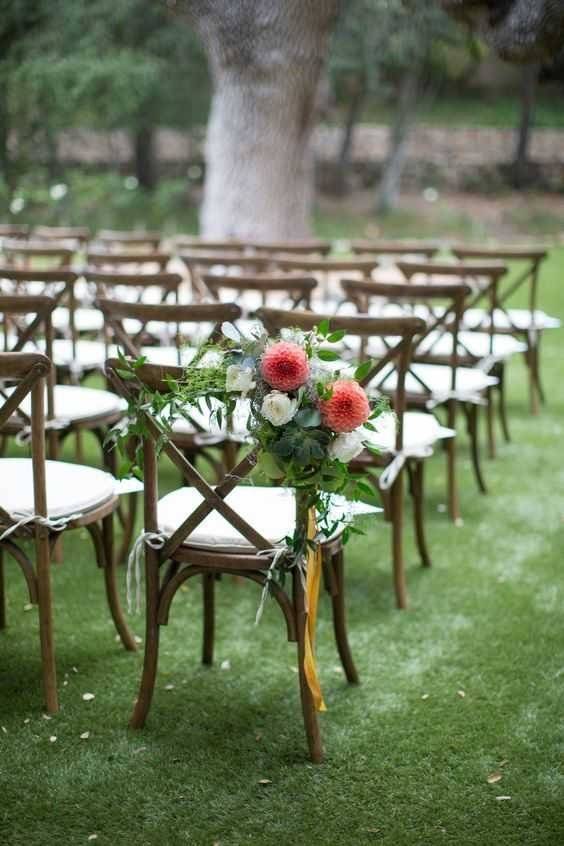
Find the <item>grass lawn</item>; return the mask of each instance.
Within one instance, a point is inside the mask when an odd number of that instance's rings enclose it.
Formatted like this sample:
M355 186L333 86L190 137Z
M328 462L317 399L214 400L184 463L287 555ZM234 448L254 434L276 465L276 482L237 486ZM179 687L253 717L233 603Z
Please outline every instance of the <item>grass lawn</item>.
M258 597L256 587L224 579L218 589L217 665L204 670L199 663L201 626L200 591L195 581L177 596L163 639L158 687L147 727L139 733L126 728L140 673L141 655L124 654L116 642L88 541L75 533L65 541L65 564L53 568L61 712L49 721L42 715L36 610L25 611L27 599L20 574L8 569L8 627L0 636L0 843L10 846L85 845L94 834L99 846L211 846L333 844L558 846L564 842L564 470L562 444L564 428L563 334L554 331L544 339L544 374L549 403L538 418L528 416L523 362L511 362L509 374L513 443L500 446L498 459L486 465L490 496L477 494L462 436L460 479L464 526L456 529L445 516L444 460L439 453L430 463L426 508L434 568L424 573L418 565L410 529L406 541L411 610L401 614L394 607L390 573L389 529L379 517L364 518L365 534L347 547L347 582L352 646L363 683L357 688L346 687L338 665L326 601L322 605L318 633L319 664L328 711L321 719L327 758L321 767L308 764L299 706L294 645L285 643L281 615L270 603L258 629L253 624ZM564 249L558 248L543 272L542 302L547 311L564 318ZM142 618L132 618L133 629L143 636ZM498 771L502 779L490 785L487 776ZM82 701L85 691L96 694L92 701Z

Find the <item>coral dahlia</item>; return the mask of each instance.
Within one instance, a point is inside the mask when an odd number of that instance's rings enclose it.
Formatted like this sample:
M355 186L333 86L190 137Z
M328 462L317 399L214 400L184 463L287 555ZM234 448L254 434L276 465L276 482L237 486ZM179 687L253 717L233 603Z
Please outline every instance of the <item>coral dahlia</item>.
M261 364L261 374L265 381L274 388L281 391L292 391L300 387L307 381L310 372L308 359L304 350L295 343L280 341L265 350Z
M341 379L331 384L332 394L330 398L321 402L320 407L323 423L334 432L341 433L351 432L366 422L370 415L370 406L364 389L355 381Z

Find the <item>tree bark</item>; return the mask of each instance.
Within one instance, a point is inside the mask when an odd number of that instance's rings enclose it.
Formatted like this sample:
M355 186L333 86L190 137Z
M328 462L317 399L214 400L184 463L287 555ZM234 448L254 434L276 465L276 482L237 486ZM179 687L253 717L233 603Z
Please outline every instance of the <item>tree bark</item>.
M529 159L528 155L531 133L534 123L534 113L539 73L539 65L531 65L524 68L522 76L521 95L521 118L517 133L517 140L513 164L513 183L515 188L520 189L527 183Z
M402 80L394 123L390 135L389 152L377 190L376 199L376 212L380 214L389 212L396 204L400 193L401 179L405 163L410 130L413 122L417 98L420 90L419 77L419 69L415 67L406 71Z
M140 128L135 132L134 141L134 152L135 174L141 187L149 191L153 190L157 183L157 178L154 145L154 131L152 127L145 126Z
M192 0L187 8L207 51L214 84L214 90L206 143L206 175L200 221L202 234L206 237L234 237L257 240L301 238L309 236L313 194L313 162L310 142L315 117L317 87L327 50L329 34L336 18L339 0L229 0Z
M344 195L347 191L347 178L349 173L351 156L353 144L354 130L362 112L366 95L366 86L363 79L356 79L349 87L349 93L348 106L337 163L334 190L337 195Z

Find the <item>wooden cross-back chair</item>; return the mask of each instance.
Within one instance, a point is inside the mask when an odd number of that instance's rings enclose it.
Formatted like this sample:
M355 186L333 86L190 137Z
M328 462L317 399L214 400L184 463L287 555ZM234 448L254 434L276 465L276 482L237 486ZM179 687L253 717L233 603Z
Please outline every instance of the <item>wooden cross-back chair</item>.
M122 612L116 580L115 556L113 550L113 513L117 506L114 478L95 468L45 459L44 399L46 382L52 369L50 360L41 353L0 353L0 382L8 382L13 389L7 397L0 394L0 428L6 426L19 407L31 397L31 458L0 458L0 606L0 630L6 626L4 571L7 557L19 565L26 580L30 601L38 606L43 682L46 710L54 714L58 709L50 572L52 555L57 540L63 531L86 528L93 542L97 565L103 570L106 596L111 615L122 643L127 650L136 650L136 642L128 627ZM27 540L34 540L35 555L30 558L23 543Z
M145 549L146 631L143 674L131 721L133 728L143 727L150 707L156 679L160 630L168 621L171 602L181 585L190 578L201 576L203 585L203 664L213 663L214 635L214 592L217 576L222 573L238 575L265 587L268 580L267 572L285 537L293 534L296 522L294 492L284 488L241 485L256 464L256 451L252 450L233 467L217 487L210 486L170 439L164 438L156 420L145 411L144 416L147 432L143 442L144 464L144 532L163 541L159 549L147 542ZM272 595L284 614L288 640L297 643L299 679L303 716L311 759L316 763L322 760L322 746L313 696L307 682L304 665L307 617L303 582L297 566L290 570L291 588L289 594L272 580ZM358 678L347 640L344 599L343 556L341 538L338 534L321 545L326 586L331 596L335 636L347 680L356 684ZM159 499L156 442L183 474L187 485ZM182 378L182 369L146 364L136 371L140 382L163 393L169 392L169 380ZM108 377L125 398L135 394L136 382L121 380L119 359L107 362Z
M420 304L423 308L424 329L415 339L412 362L407 376L407 402L410 407L436 408L444 405L447 410L447 427L455 432L458 405L464 410L471 444L472 463L477 483L482 492L486 491L480 460L478 422L478 411L491 389L497 385L497 377L491 376L477 368L460 366L459 334L465 302L471 293L471 289L461 281L428 284L402 283L358 282L354 280L342 280L342 286L346 297L362 311L371 311L371 302L376 301L376 309L385 309L387 301L415 311ZM448 509L453 522L461 522L456 474L456 441L454 437L446 440ZM432 354L433 346L440 342L444 335L448 337L447 351L437 361ZM389 390L395 388L391 377L383 386Z
M122 271L126 273L165 272L171 257L169 253L161 251L140 251L114 252L89 250L86 255L86 273L93 271Z
M440 245L432 242L416 240L405 241L401 240L389 241L377 239L358 239L350 241L350 249L353 254L373 255L389 257L395 259L408 256L429 259L433 258L440 250Z
M496 259L467 261L423 262L407 261L398 263L398 267L408 281L428 282L454 280L470 285L471 293L465 304L458 339L460 364L467 367L478 367L498 380L496 385L487 394L487 424L489 456L493 458L496 452L494 389L498 398L499 418L503 435L506 441L510 440L506 398L506 365L511 357L526 351L526 346L511 335L501 335L496 333L493 320L481 331L467 329L466 316L477 298L488 300L490 317L496 312L499 286L508 266ZM432 346L429 356L440 362L441 353L445 351L445 336Z
M283 273L267 273L255 276L250 276L245 274L240 276L231 276L211 274L204 274L200 277L214 299L218 301L225 300L221 293L226 292L225 296L232 300L235 296L241 306L247 300L249 305L246 311L254 309L260 305L267 305L269 300L282 299L284 305L299 306L307 308L311 307L311 297L317 285L317 281L314 277Z
M92 238L93 250L99 247L104 250L117 252L128 251L147 251L154 252L158 251L162 238L160 232L138 231L129 231L111 230L101 230Z
M75 254L75 249L64 242L58 243L52 241L32 240L24 241L16 240L12 241L6 240L2 244L2 254L4 264L17 268L26 269L70 268Z
M187 270L193 298L195 300L205 297L207 290L201 278L202 274L211 272L233 275L241 274L256 275L274 270L272 257L268 255L249 255L242 251L223 252L190 250L178 252L177 258L182 261Z
M221 304L192 304L188 305L129 303L100 298L96 304L103 314L109 342L134 359L144 356L150 363L162 365L184 367L189 364L199 348L207 341L212 343L221 337L221 323L237 321L241 316L241 309L233 303ZM185 410L185 416L176 422L172 435L173 442L194 462L200 454L211 466L217 478L222 478L226 465L232 464L236 448L235 435L223 425L219 428L210 415L199 409ZM148 328L157 324L168 327L169 346L145 346ZM219 462L210 447L220 447L223 461ZM194 328L199 334L194 340Z
M373 366L363 380L364 386L374 393L384 393L386 381L392 371L397 376L392 398L392 406L398 425L376 434L366 431L366 440L382 450L379 456L365 450L352 464L352 468L371 474L381 474L378 484L392 528L392 555L393 575L396 603L400 609L408 605L403 544L404 502L404 468L408 472L413 503L416 541L422 564L430 567L431 561L427 548L424 529L424 485L423 462L431 453L433 445L442 438L451 438L455 432L440 426L432 415L406 411L406 378L409 372L414 338L424 333L425 321L413 316L381 318L366 315L350 316L332 316L309 312L262 308L256 315L272 333L289 326L308 331L325 319L330 321L331 330L344 330L348 335L362 340L360 349L365 351L373 340L382 342L381 353L373 358ZM394 461L397 472L390 469ZM361 353L361 360L367 356ZM387 476L389 481L381 482Z
M536 415L544 398L540 372L540 339L544 330L560 327L560 321L538 309L538 293L540 269L548 254L546 248L501 246L491 247L454 246L451 252L461 260L498 261L515 266L516 272L513 276L508 272L504 274L495 290L495 301L488 310L481 307L482 298L477 294L469 306L465 319L466 326L471 330L492 331L499 335L513 335L524 340L526 344L525 357L529 375L529 395L531 412ZM527 308L511 308L510 299L520 291L526 292Z
M315 257L327 257L331 251L332 247L331 241L318 239L310 239L308 240L287 240L263 242L249 241L245 242L246 247L253 252L261 254L266 253L272 255L284 255L295 256L297 255Z
M178 234L171 239L172 244L175 252L187 251L189 252L201 250L206 253L218 252L227 254L240 253L244 252L247 248L243 242L236 239L214 239L202 238L198 236Z
M83 249L89 241L91 236L90 231L87 227L75 226L42 226L33 227L32 238L43 241L53 241L65 242L69 241L79 245Z
M5 223L0 223L0 239L4 239L4 238L16 240L24 240L28 238L30 232L30 228L28 224Z
M338 280L344 274L355 274L362 279L369 279L380 264L378 259L370 256L360 256L349 258L337 257L323 258L307 256L277 256L272 258L276 265L276 269L285 272L301 273L315 276L319 281L319 293L325 300L317 305L322 309L328 310L336 304L338 297Z

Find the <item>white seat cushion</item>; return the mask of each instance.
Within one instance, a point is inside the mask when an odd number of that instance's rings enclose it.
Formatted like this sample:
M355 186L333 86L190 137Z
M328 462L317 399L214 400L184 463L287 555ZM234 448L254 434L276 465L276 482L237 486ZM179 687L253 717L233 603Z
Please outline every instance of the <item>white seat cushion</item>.
M53 343L53 360L57 366L92 370L97 368L102 369L106 359L116 355L116 347L111 345L108 349L102 341L81 340L77 341L73 350L72 342L68 339L56 339ZM44 351L44 344L40 346Z
M448 397L451 391L451 368L445 365L425 364L414 364L406 375L406 393L426 395L428 391L423 387L415 376L421 379L430 391L432 398L437 400ZM456 395L462 400L470 400L489 388L495 386L499 380L476 368L461 367L457 369L457 376ZM384 379L382 386L386 391L394 391L397 385L397 374L395 370Z
M75 422L121 412L125 410L127 406L125 401L109 391L78 386L56 385L54 391L55 418ZM31 415L31 398L29 394L23 400L20 406L26 415Z
M48 517L58 518L91 510L107 502L114 496L115 480L111 475L95 468L58 461L46 461L46 481ZM32 460L23 458L2 458L0 462L0 506L11 515L34 512Z
M507 313L501 309L496 309L494 316L494 328L502 330L514 329L524 331L532 328L533 322L530 310L526 309L507 309ZM489 328L491 321L489 311L481 309L468 309L464 315L464 325L470 328ZM541 310L535 310L534 315L534 325L537 330L552 329L560 328L561 324L559 319L552 317Z
M295 499L294 490L289 488L272 488L260 486L238 486L225 498L228 504L274 547L284 545L284 538L293 535L295 527ZM256 548L216 511L212 511L186 540L186 546L209 549L219 552L245 553ZM183 487L167 495L158 502L158 524L161 531L170 536L204 499L193 487ZM376 513L382 509L361 505L357 510L352 503L350 513L355 512ZM350 511L345 504L335 504L335 518Z
M443 427L432 414L421 412L405 412L403 418L403 448L407 451L424 447L430 447L439 440L453 437L457 434L454 429ZM394 416L390 414L385 414L374 421L377 431L373 432L367 431L366 441L379 449L384 453L394 452L396 442L396 421Z
M197 352L196 348L188 346L182 347L178 349L174 346L168 346L158 345L142 347L140 351L142 355L147 357L148 363L166 366L187 366L192 360Z
M515 354L525 352L527 348L526 344L510 335L493 335L492 351L490 354L490 335L486 332L475 332L461 331L459 335L459 355L467 353L476 358L483 359L491 357L497 360L504 360ZM428 353L438 355L450 355L453 348L453 336L449 333L431 332L418 348L417 353L421 354Z
M80 333L84 333L88 332L97 333L103 329L104 323L102 312L93 307L89 308L83 307L78 307L74 313L74 323L76 331ZM66 332L70 328L68 308L58 307L53 313L53 326L62 332Z

